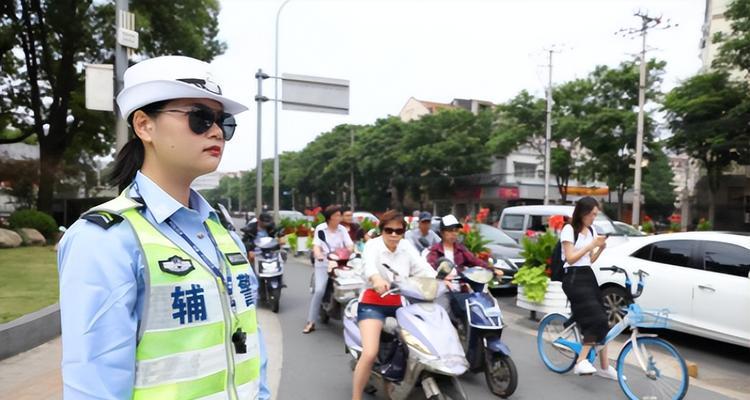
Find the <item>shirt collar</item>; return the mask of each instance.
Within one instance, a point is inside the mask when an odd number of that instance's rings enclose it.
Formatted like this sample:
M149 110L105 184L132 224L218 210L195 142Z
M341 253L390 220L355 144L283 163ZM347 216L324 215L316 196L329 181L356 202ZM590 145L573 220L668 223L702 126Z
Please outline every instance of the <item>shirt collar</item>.
M381 235L381 237L379 237L380 241L381 252L383 253L396 255L397 254L404 251L404 247L403 246L407 245L411 246L411 244L406 243L405 239L400 240L398 245L395 251L391 252L385 244L384 240Z
M182 209L189 210L166 192L147 176L138 171L134 180L134 184L137 189L133 194L142 198L152 214L156 222L160 224L173 215ZM192 189L190 189L189 203L192 209L199 214L202 222L211 217L218 221L217 213L204 198L198 193Z

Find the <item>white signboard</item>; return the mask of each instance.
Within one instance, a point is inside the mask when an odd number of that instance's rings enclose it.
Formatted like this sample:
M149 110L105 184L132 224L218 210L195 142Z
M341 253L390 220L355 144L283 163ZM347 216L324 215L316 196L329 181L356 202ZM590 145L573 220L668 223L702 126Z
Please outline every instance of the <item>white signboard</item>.
M120 45L133 49L137 49L139 42L139 35L136 31L120 27L117 31L117 40Z
M113 65L109 64L85 64L85 105L87 109L106 111L113 111L114 87L114 80Z
M286 110L292 110L333 113L338 114L349 114L349 81L347 80L288 74L282 74L282 108Z

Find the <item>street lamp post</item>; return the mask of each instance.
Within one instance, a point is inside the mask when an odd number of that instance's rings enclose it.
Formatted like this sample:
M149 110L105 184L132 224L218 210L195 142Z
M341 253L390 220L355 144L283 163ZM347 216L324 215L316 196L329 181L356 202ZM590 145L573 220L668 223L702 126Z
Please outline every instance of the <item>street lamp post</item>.
M279 220L279 177L280 173L278 147L279 137L278 139L278 134L279 82L279 66L279 24L281 12L285 6L290 0L285 0L279 7L277 11L275 29L275 67L274 74L276 78L274 81L274 97L277 101L274 102L274 162L273 193L274 215L274 219L278 224Z

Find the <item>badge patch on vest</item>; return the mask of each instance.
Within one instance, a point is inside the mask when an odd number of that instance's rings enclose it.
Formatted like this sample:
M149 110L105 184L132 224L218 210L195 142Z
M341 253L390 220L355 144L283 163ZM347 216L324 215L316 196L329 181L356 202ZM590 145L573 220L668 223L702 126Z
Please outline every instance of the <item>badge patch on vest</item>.
M175 255L168 259L164 260L158 262L161 270L167 273L174 274L174 275L183 276L189 273L195 269L192 263L189 259L183 259Z
M227 259L231 265L239 265L243 264L248 263L248 262L245 256L241 253L227 253L226 255Z

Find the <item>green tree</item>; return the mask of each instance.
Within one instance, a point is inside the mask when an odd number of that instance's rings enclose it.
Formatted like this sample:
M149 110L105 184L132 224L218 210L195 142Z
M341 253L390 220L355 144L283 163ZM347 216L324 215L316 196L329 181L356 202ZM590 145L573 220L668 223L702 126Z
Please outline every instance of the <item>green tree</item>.
M589 163L586 169L590 178L605 181L610 189L617 193L619 219L623 219L624 193L634 185L634 170L629 166L634 165L637 133L639 62L635 61L625 61L616 67L598 66L590 76L593 91L591 95L594 103L591 112L586 118L589 127L582 139L591 151ZM659 89L666 62L651 59L647 63L646 98L649 102L659 101L662 95ZM655 125L650 112L646 111L644 127L644 158L649 160L654 151L653 147Z
M674 204L676 200L675 185L673 184L674 174L669 162L669 160L663 149L661 143L654 145L651 150L651 158L647 168L644 168L643 182L644 206L644 211L653 218L665 218L669 216L673 213L675 208Z
M700 163L701 167L705 169L709 188L709 221L715 225L715 197L719 187L722 174L734 162L747 162L750 158L750 139L748 135L748 126L750 122L748 84L731 80L728 71L712 71L692 77L668 93L664 102L664 108L673 134L667 142L668 146L676 151L683 152Z
M35 136L40 146L40 175L37 208L50 213L56 184L60 182L65 161L84 162L76 154L103 155L111 151L113 139L113 119L111 114L86 110L84 106L84 77L80 66L86 63L113 63L115 9L113 1L99 2L75 0L11 0L2 2L0 8L0 95L5 101L0 102L0 131L12 126L19 134L0 139L0 143L15 143ZM139 51L142 56L154 56L168 54L183 54L209 61L224 50L224 44L217 40L219 3L215 0L185 0L177 8L172 3L153 0L132 0L130 6L136 15L137 29L141 35L143 46Z

